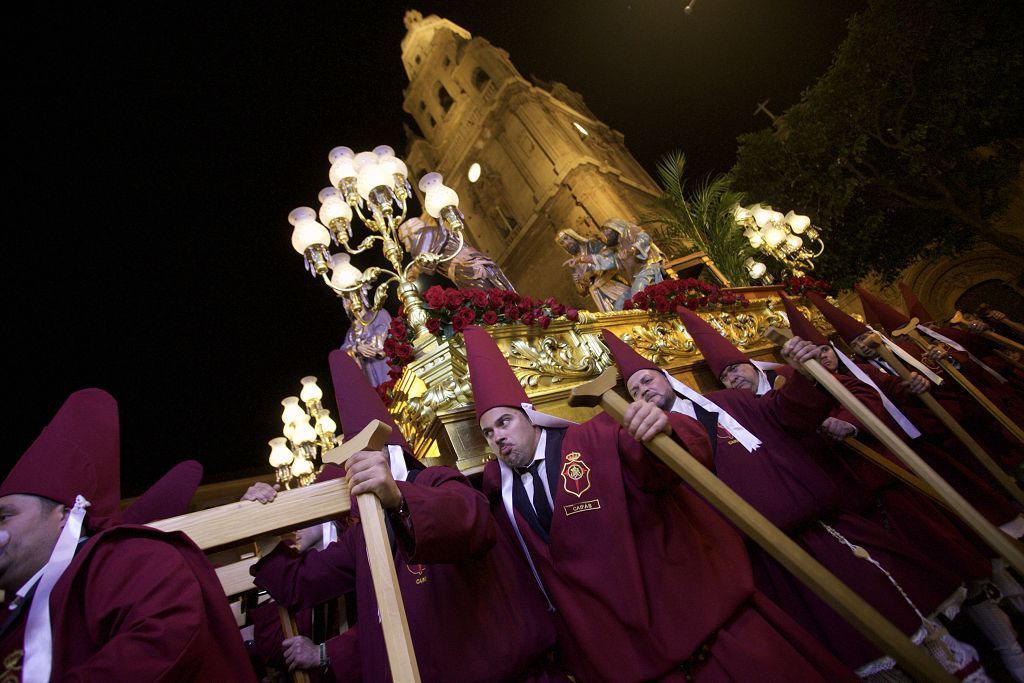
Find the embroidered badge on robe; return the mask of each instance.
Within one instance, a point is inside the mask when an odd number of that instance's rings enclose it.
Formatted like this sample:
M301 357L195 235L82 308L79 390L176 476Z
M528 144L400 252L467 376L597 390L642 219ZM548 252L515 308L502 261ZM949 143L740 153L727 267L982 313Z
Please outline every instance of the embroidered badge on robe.
M580 452L571 452L565 456L565 461L561 473L561 477L563 481L563 488L566 492L580 498L591 486L589 475L590 471L589 467L582 459Z
M425 564L407 564L406 569L412 574L418 577L415 581L416 584L421 584L427 582L428 578L425 574L426 566Z

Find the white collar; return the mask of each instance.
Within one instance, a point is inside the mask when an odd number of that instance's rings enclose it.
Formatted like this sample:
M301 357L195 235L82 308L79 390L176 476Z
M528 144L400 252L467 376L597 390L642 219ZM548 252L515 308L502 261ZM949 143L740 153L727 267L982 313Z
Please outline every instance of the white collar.
M739 443L749 452L756 450L761 445L761 441L738 422L724 409L675 378L663 370L662 372L674 390L688 401L701 406L705 411L717 413L719 424L726 428ZM683 413L695 418L695 414L683 409Z

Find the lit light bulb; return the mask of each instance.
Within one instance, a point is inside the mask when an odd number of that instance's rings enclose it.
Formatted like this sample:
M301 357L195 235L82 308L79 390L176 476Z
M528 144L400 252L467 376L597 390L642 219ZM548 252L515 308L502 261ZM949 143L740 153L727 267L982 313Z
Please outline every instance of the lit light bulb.
M434 171L423 176L419 183L419 189L424 192L424 205L427 212L432 218L438 218L442 210L449 206L459 207L459 198L456 192L443 184L443 175Z
M287 439L284 437L279 437L269 440L268 444L271 448L269 459L269 464L276 469L291 464L294 458L294 454L287 445Z
M300 392L300 397L302 401L307 403L312 400L320 400L324 394L317 384L317 378L314 376L306 376L301 379L302 388Z
M321 204L318 216L323 225L329 225L333 220L340 219L350 221L352 217L352 212L351 208L340 191L333 187L327 187L322 189L318 195L318 199Z
M785 219L794 234L801 234L809 227L811 222L808 216L796 214L792 211L789 211L786 215Z
M282 422L286 425L293 424L307 415L299 403L299 398L294 396L289 396L282 400L281 404L284 408L281 416Z
M330 234L325 227L316 221L316 213L310 207L298 207L289 213L288 220L294 227L291 239L292 246L299 254L304 254L310 246L318 244L326 247L330 242Z
M357 286L363 277L363 273L357 268L350 263L351 256L346 253L333 255L330 262L332 271L331 280L331 286L340 290L349 290Z

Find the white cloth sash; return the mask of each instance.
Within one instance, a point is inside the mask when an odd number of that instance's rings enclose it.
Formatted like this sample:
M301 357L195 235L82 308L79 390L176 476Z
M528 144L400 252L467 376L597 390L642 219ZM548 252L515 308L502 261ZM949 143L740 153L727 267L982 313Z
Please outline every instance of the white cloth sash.
M855 362L833 344L832 347L836 355L853 376L872 387L879 396L887 413L896 421L906 434L912 439L918 438L922 434L911 421L894 405L880 388L873 381Z
M666 372L662 371L665 376L675 391L691 402L701 406L705 411L717 413L719 424L729 431L729 432L749 453L761 446L761 441L738 422L722 408L710 400L706 398L685 384L676 379ZM695 414L689 414L689 417L696 419ZM687 414L687 410L682 413Z
M931 382L937 386L943 384L944 380L934 372L926 367L922 362L912 356L889 338L883 333L875 330L869 324L867 328L876 333L881 339L893 352L897 356L907 363L914 367L917 371L926 376Z
M52 665L52 636L49 600L52 590L73 559L81 536L86 509L90 504L83 496L78 495L47 563L44 567L29 609L24 639L24 657L22 677L23 683L46 683L50 680Z

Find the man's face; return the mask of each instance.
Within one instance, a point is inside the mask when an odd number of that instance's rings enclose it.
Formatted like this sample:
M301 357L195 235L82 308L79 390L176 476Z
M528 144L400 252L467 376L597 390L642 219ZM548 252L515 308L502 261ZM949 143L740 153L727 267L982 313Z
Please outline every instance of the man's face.
M602 234L603 234L605 243L610 246L614 246L618 244L619 238L619 233L613 229L609 228L602 228Z
M643 369L633 373L627 382L627 389L632 399L655 404L663 410L670 410L675 400L675 392L663 373L652 369Z
M66 509L61 505L56 505L46 499L30 495L13 494L0 498L0 588L9 594L13 593L46 564L60 534L66 515Z
M869 360L877 358L878 354L876 350L873 346L866 344L871 335L871 332L867 332L860 335L850 342L850 346L857 354L864 358Z
M580 252L580 245L573 239L567 236L563 236L559 238L559 244L570 254L575 255Z
M759 375L756 368L752 364L744 362L731 365L725 368L720 377L720 381L726 388L746 390L755 394L759 383Z
M818 360L821 364L824 367L831 372L836 372L838 368L838 358L833 348L829 345L821 345L819 348L819 353Z
M489 446L501 461L512 467L522 467L532 463L541 432L540 428L533 425L522 410L503 406L499 406L491 409L484 413L480 420L480 427Z

